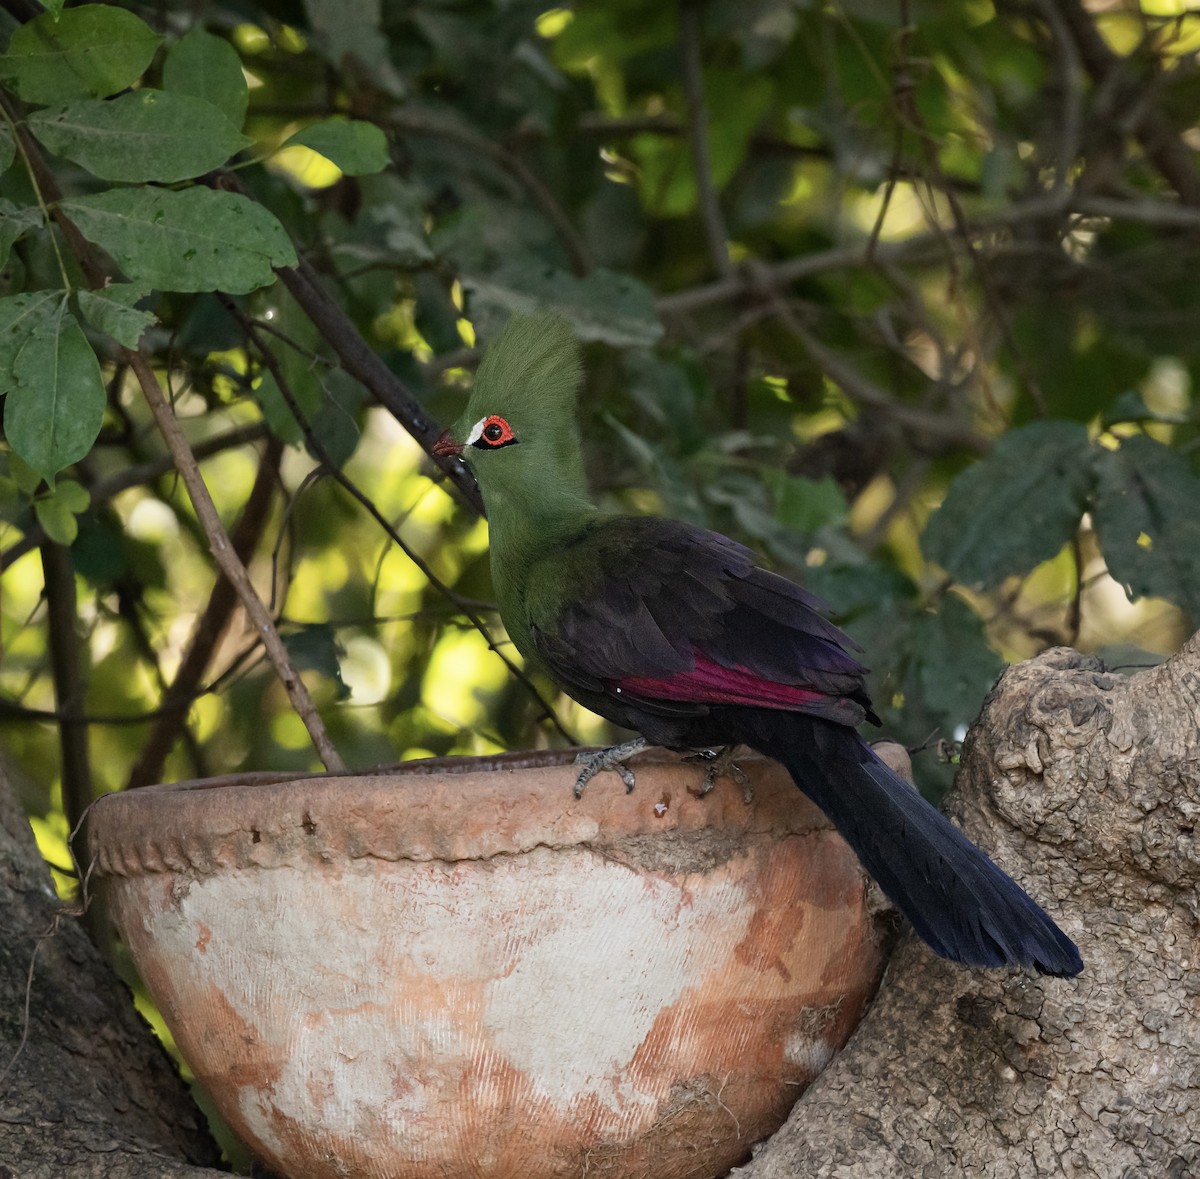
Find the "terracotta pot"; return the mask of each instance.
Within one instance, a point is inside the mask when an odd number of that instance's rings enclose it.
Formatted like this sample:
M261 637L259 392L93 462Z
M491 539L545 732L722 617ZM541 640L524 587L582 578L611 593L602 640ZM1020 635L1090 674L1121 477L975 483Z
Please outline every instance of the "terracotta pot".
M692 796L702 772L678 761L637 761L638 788L628 796L615 775L603 774L576 802L570 765L533 765L518 757L414 763L398 773L289 780L229 779L152 788L105 797L91 812L91 851L118 927L183 1054L228 1121L271 1166L290 1179L637 1177L696 1179L720 1175L781 1124L794 1100L851 1032L877 982L882 956L856 859L776 765L747 758L755 800L724 780L703 800Z

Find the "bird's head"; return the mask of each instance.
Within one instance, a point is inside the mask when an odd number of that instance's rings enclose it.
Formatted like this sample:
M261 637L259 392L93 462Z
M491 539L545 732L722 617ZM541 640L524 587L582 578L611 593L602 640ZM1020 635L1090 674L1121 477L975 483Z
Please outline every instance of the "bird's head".
M577 342L567 321L554 314L514 315L487 349L478 370L466 410L455 426L443 433L434 446L435 454L461 456L473 470L490 511L497 499L516 492L553 493L556 489L583 495L583 466L574 408L582 373Z

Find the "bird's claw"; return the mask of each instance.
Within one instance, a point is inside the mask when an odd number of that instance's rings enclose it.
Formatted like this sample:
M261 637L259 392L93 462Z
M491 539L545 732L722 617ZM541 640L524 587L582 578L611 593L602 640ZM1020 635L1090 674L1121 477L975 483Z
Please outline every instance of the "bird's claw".
M720 777L730 777L741 787L745 804L750 805L754 800L753 786L745 773L735 761L735 753L737 746L729 745L717 750L703 750L687 756L684 760L708 763L704 779L699 788L693 792L696 797L705 797L713 788Z
M580 752L575 759L575 764L581 767L574 789L575 798L580 799L587 784L598 773L607 769L617 772L626 786L626 793L632 793L635 786L635 775L626 763L626 759L648 748L644 739L640 738L594 752Z

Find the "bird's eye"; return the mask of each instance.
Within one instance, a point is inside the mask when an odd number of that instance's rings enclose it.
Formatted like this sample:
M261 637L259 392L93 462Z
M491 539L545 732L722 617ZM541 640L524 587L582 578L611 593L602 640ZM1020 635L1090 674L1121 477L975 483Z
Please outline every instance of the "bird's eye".
M471 433L467 443L478 449L495 449L514 444L518 441L507 421L498 415L491 415L477 422Z

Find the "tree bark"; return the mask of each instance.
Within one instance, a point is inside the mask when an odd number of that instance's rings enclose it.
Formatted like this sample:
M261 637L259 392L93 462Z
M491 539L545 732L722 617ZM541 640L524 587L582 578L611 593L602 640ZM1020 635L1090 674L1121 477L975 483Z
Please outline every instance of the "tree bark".
M891 962L879 995L848 1045L802 1097L785 1127L735 1174L739 1179L978 1176L994 1179L1055 1175L1093 1179L1200 1176L1200 642L1199 634L1167 663L1129 678L1106 672L1098 660L1059 647L1002 675L970 735L949 809L961 826L1038 897L1080 946L1086 969L1075 981L964 969L942 962L908 934Z
M97 952L76 920L64 913L23 812L0 769L0 1179L212 1179L220 1156L171 1061L133 1006L128 991Z
M928 1177L1061 1175L1091 1179L1180 1179L1200 1173L1200 634L1166 664L1128 678L1106 672L1097 660L1058 648L1006 672L970 734L950 809L960 824L1040 899L1080 945L1086 969L1076 981L967 970L942 962L909 935L894 956L881 992L851 1041L801 1099L787 1125L734 1174L740 1179ZM40 945L33 984L28 1043L0 1087L0 1179L211 1177L215 1155L180 1082L118 983L71 920ZM18 806L0 782L0 1071L20 1041L30 953L60 911Z

